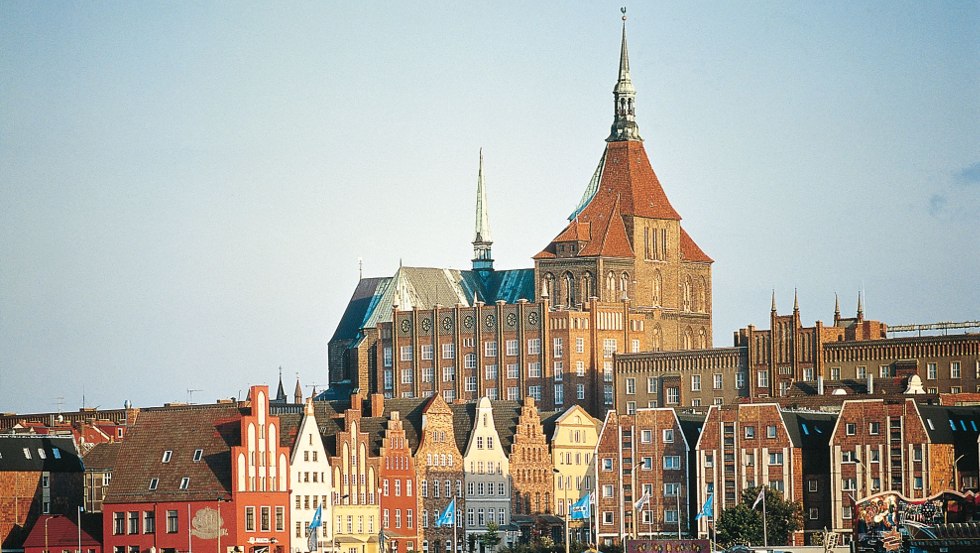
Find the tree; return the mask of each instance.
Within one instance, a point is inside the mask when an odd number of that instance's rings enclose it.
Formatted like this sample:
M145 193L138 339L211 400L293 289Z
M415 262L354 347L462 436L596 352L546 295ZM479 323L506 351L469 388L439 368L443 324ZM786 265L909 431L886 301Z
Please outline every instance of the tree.
M752 510L752 505L758 496L761 487L749 487L742 491L742 503L722 512L717 521L717 541L726 547L735 544L760 545L764 543L763 530L762 509L761 504ZM801 529L803 524L802 503L785 500L781 492L766 488L766 527L769 545L787 545L793 533Z
M487 525L487 531L479 537L480 541L483 546L485 551L493 552L501 540L501 539L498 533L498 525L493 522L489 522Z

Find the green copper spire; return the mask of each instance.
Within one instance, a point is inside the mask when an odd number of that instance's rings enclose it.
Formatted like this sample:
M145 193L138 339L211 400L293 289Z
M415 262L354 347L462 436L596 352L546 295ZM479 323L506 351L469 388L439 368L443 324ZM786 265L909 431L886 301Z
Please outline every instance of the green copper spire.
M473 270L493 270L493 262L491 249L492 241L483 171L483 156L481 147L480 154L477 188L475 234L473 242L474 254L472 265Z

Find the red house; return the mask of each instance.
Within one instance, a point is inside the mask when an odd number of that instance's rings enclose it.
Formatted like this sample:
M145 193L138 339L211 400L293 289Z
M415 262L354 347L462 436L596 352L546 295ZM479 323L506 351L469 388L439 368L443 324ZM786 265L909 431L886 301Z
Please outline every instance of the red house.
M419 521L417 510L418 503L416 474L410 447L399 411L391 411L380 450L381 463L380 467L382 526L386 541L386 551L393 553L404 553L418 550L418 527ZM372 403L383 401L379 393L372 396Z
M114 471L112 482L103 504L104 548L109 553L143 553L151 550L166 553L193 551L213 551L221 553L283 553L288 545L289 509L288 449L278 445L279 419L268 415L268 387L253 386L246 402L143 409L121 446Z

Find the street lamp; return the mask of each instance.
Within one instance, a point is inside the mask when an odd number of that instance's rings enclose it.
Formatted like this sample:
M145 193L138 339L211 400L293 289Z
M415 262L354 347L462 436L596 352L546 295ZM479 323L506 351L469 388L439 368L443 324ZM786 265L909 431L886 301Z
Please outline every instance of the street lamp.
M77 516L78 538L78 553L82 553L81 534L81 514L85 509L81 506L77 506Z
M45 545L45 549L44 553L50 553L49 547L48 538L48 523L54 518L61 516L62 515L51 515L46 518L44 524Z
M958 490L960 486L958 479L958 467L957 465L958 461L965 457L965 454L962 454L954 459L953 464L953 486L952 486L954 490Z
M570 484L570 480L568 483L562 485L564 493L564 513L565 531L564 535L565 547L565 553L569 553L570 549L569 536L570 507L568 499L568 488ZM560 471L557 468L553 468L553 473L557 474L559 479L563 478Z

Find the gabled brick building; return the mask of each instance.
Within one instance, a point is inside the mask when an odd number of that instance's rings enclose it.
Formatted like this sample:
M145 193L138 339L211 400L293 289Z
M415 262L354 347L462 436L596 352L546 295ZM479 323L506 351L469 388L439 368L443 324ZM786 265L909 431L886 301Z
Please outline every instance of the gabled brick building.
M440 553L453 550L453 542L455 539L457 552L464 549L465 536L463 528L466 503L462 488L464 479L463 458L456 441L453 412L440 395L433 395L424 408L419 444L414 459L419 488L420 504L422 515L422 553ZM440 513L456 498L456 523L459 528L455 532L453 527L435 527L435 522Z
M349 408L343 412L343 429L336 434L335 455L330 458L333 488L334 541L344 553L377 553L379 549L379 534L381 530L379 480L381 460L372 448L369 433L364 431L362 424L363 410L361 397L354 394Z
M538 409L534 398L526 397L522 405L520 417L514 432L509 457L513 486L512 513L519 515L533 515L551 512L553 507L552 496L554 485L553 462Z
M31 529L43 515L56 514L76 516L77 508L82 505L83 493L83 467L71 436L0 435L0 546L3 550L20 549Z
M675 410L666 408L644 408L631 415L621 415L614 411L607 413L599 438L596 454L596 520L600 544L617 543L624 534L632 538L649 539L660 537L676 537L679 530L684 536L690 532L690 470L689 457L690 447ZM645 502L636 510L635 505L642 497Z
M419 550L419 510L418 482L410 443L399 411L392 411L387 421L380 451L380 466L382 526L386 535L387 549L390 553L401 553ZM372 402L372 410L376 406Z
M794 442L781 414L780 407L774 403L760 403L710 407L699 439L696 445L699 487L696 504L702 504L710 494L714 501L714 512L719 513L742 502L742 493L747 488L765 484L790 501L803 501L803 462L801 448ZM708 530L707 519L699 520L698 532L704 536ZM801 533L794 537L794 543L804 541Z
M165 553L197 549L236 553L284 553L288 547L289 479L288 449L280 446L278 417L270 416L267 386L251 386L247 402L150 409L143 409L118 453L118 458L126 460L126 465L114 470L111 485L103 503L104 548L115 553L140 553L154 548Z

